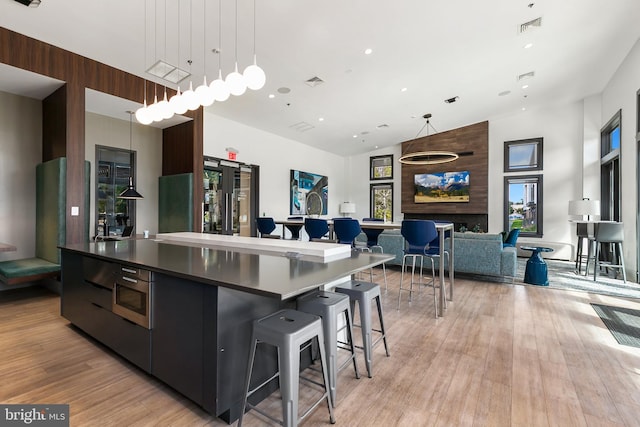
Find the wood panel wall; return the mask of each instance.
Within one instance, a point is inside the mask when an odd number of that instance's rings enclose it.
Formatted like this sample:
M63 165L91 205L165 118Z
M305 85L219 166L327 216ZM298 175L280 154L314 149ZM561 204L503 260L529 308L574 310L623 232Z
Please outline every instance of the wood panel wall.
M401 164L401 209L403 213L416 215L443 214L488 214L488 121L408 141L402 142L402 154L421 151L448 151L463 154L457 160L447 163L431 165L411 165ZM470 202L426 203L414 203L414 175L426 173L454 172L457 171L469 171L470 185Z
M154 89L154 84L139 77L46 43L0 27L0 62L5 64L60 80L66 83L43 102L43 161L63 156L67 156L67 243L80 243L86 241L83 217L92 213L85 211L84 189L85 127L85 87L126 99L143 103L145 83L148 104ZM180 141L181 146L192 155L188 172L203 175L203 113L201 108L185 114L195 119L184 126L193 128L189 138ZM194 195L198 195L198 207L202 196L201 180L194 180ZM81 214L77 217L70 217L70 206L78 206ZM194 218L195 223L200 223L201 209L194 209L198 218ZM174 158L163 159L163 171L166 164L171 164ZM176 92L167 87L168 96ZM158 91L164 90L164 86L158 86Z

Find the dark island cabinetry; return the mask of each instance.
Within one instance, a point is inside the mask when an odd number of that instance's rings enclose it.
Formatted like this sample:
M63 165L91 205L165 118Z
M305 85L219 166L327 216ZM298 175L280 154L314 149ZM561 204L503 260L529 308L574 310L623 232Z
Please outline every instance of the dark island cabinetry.
M139 367L161 380L211 413L231 423L239 416L248 352L251 323L254 319L273 312L284 304L281 300L229 289L156 271L149 271L150 283L150 330L112 312L114 286L121 280L123 271L140 270L139 266L70 251L63 251L61 314L74 325ZM261 363L261 368L270 372L275 369L275 356Z
M70 253L65 255L62 271L63 290L61 301L61 311L63 316L76 326L144 370L150 373L150 348L151 336L150 331L115 314L111 310L113 289L117 264L75 254Z
M204 319L205 311L216 309L216 288L156 273L154 285L152 303L152 374L192 400L201 404L204 400L203 392L205 379L203 371L205 330ZM207 325L207 331L215 330L215 315L211 324ZM210 363L216 363L214 358Z

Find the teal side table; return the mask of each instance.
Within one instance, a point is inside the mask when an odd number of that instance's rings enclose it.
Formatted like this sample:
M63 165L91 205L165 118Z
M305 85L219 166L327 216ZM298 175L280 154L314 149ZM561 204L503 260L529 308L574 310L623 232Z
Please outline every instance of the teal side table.
M549 286L548 277L548 270L547 265L541 255L542 252L552 252L553 248L539 247L521 246L522 250L532 251L531 257L527 261L524 278L524 283L542 286Z

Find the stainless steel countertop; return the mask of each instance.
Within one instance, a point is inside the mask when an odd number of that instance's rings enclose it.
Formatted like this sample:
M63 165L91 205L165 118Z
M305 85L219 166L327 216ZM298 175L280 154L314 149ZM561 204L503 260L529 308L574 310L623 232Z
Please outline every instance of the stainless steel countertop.
M195 281L285 300L357 272L393 259L395 255L352 251L351 257L328 262L324 262L310 257L293 258L256 251L238 251L225 248L206 248L146 239L111 241L61 246L62 251L70 251L105 259L134 265L170 275Z

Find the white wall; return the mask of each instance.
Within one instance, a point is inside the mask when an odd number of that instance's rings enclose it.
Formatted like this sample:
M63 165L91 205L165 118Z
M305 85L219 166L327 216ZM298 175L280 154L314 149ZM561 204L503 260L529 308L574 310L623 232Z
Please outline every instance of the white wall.
M141 235L143 230L149 230L152 235L158 232L158 179L162 171L162 131L156 128L137 124L134 119L131 143L131 149L136 152L137 165L136 176L134 180L136 190L145 198L136 202L136 215L135 232ZM91 162L91 200L89 216L90 220L90 231L92 236L95 232L95 215L96 155L95 146L99 145L125 149L130 149L130 139L129 122L87 112L85 128L85 159Z
M204 129L204 155L227 159L226 147L232 147L238 150L237 161L260 166L260 215L265 214L280 220L289 216L290 191L290 170L293 169L328 176L328 218L339 216L339 203L346 201L345 177L345 158L301 144L301 143L250 127L221 117L209 112L205 112Z
M602 127L618 110L622 110L621 131L621 164L622 220L625 229L624 256L628 277L634 278L637 267L637 232L636 227L638 182L637 167L636 126L638 113L636 102L636 93L640 88L640 41L638 41L618 69L602 93ZM633 276L629 276L629 272L633 272Z
M42 153L42 102L28 98L0 92L0 183L0 234L0 242L12 244L17 247L17 252L0 252L0 261L33 257L35 256L35 185L36 165L41 163Z
M578 102L569 105L551 106L541 109L531 109L495 119L489 120L489 232L496 233L503 230L504 195L504 169L503 164L504 142L537 137L543 137L543 170L508 175L525 175L542 173L543 178L543 238L520 238L519 242L550 246L555 249L554 258L569 259L573 256L570 244L574 241L575 230L568 220L568 201L582 198L583 102Z
M370 181L370 156L376 156L393 154L393 222L401 222L403 218L401 210L401 165L398 161L401 153L401 145L397 144L392 146L348 158L347 192L345 196L347 201L355 202L356 208L356 213L352 216L355 218L362 218L371 216L369 202L370 204L370 184L377 183L385 183L389 180Z

